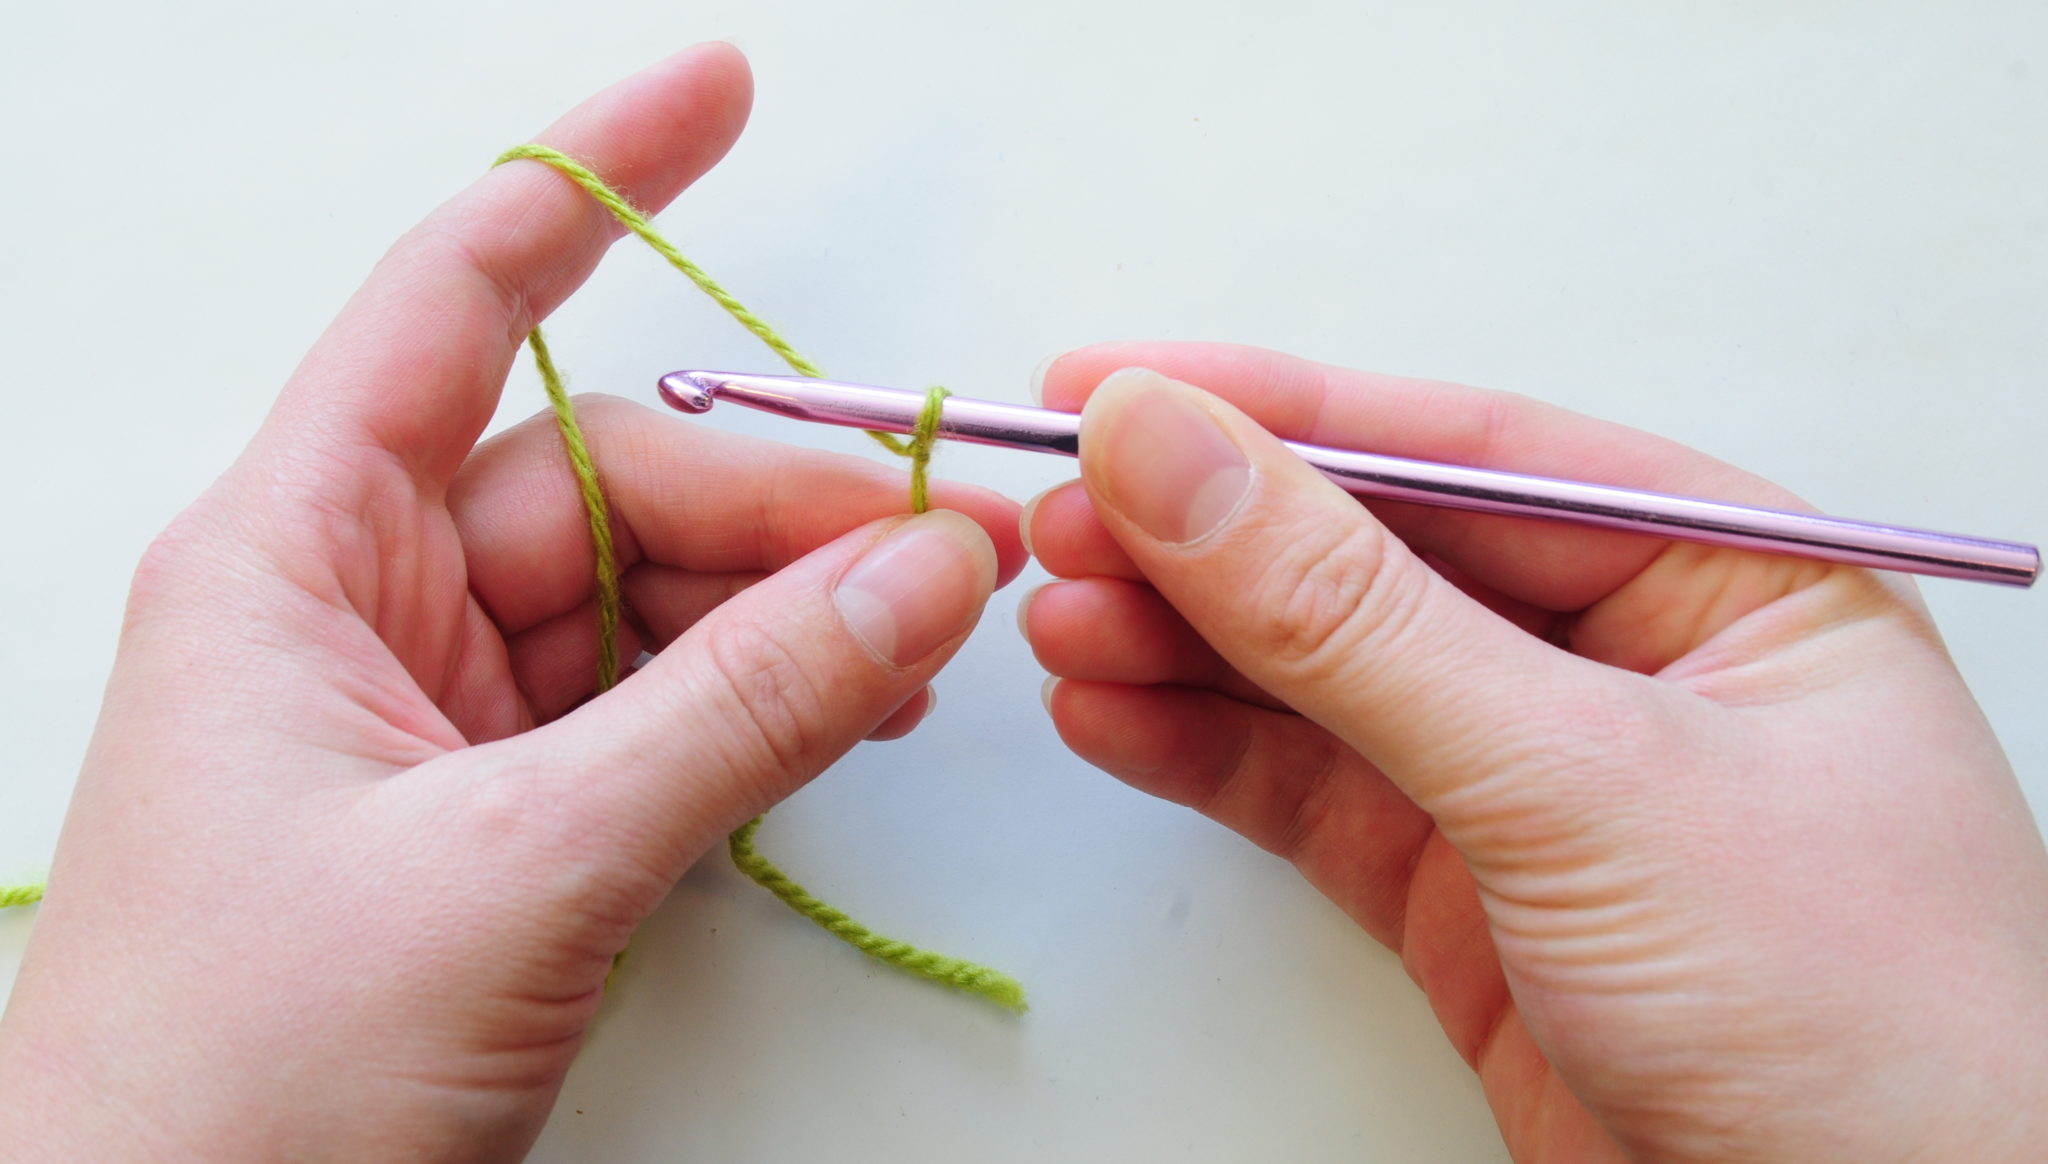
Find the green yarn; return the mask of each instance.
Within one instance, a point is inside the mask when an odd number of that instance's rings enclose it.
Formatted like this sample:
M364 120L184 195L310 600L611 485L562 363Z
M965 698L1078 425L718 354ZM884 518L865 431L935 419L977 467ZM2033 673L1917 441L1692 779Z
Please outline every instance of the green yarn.
M10 908L31 905L43 900L45 884L40 881L14 886L0 887L0 908Z
M764 343L800 375L824 379L825 373L767 324L658 233L646 217L587 168L568 155L539 144L525 144L508 150L497 158L493 166L520 159L540 160L574 181L627 228L688 278L732 317ZM899 456L912 456L913 448L892 434L868 431L869 436Z
M809 893L753 848L763 818L758 816L730 835L728 848L735 866L789 907L850 946L892 966L1017 1011L1026 1009L1023 987L1015 979L989 967L931 951L877 933ZM539 327L530 330L527 341L579 486L589 522L595 559L599 645L597 689L607 691L619 680L617 630L622 606L614 543L601 482L562 378ZM493 165L524 158L546 163L572 180L800 374L823 378L824 372L654 230L647 218L582 164L554 149L529 143L504 152ZM928 510L928 469L948 391L936 385L929 390L908 443L891 434L869 431L868 436L910 462L910 497L912 513ZM34 904L43 898L43 882L0 887L0 909Z
M930 951L876 933L838 909L818 899L755 850L754 839L766 815L752 819L728 837L728 851L735 866L791 908L855 949L913 974L980 997L1017 1012L1027 1010L1023 987L1015 978L987 966Z
M913 513L922 514L928 510L928 468L937 436L937 428L942 416L943 401L950 394L942 386L933 386L927 391L926 400L915 423L908 453L911 462L910 477L910 499Z
M999 971L878 934L802 888L755 850L753 841L764 817L756 817L729 836L728 850L736 867L790 908L854 948L892 966L1020 1012L1026 1008L1022 984ZM571 403L538 327L529 332L529 343L580 484L596 550L600 633L599 690L608 689L618 677L615 638L620 602L606 502ZM659 234L646 217L581 163L549 147L529 143L504 152L493 165L521 159L542 161L572 180L800 374L822 379L823 371ZM910 462L910 497L912 513L926 513L928 506L928 470L947 392L937 385L929 389L908 443L891 434L869 431L867 435Z
M594 545L599 629L599 652L597 688L600 693L613 688L618 678L617 627L622 606L614 545L605 502L595 466L574 413L573 405L538 326L528 334L528 343L579 485Z

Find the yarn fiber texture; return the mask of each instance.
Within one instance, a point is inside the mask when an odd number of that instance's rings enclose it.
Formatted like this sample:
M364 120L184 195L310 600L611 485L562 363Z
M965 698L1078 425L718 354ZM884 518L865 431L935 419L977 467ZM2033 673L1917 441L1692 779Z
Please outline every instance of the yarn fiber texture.
M929 950L878 933L810 893L755 849L754 841L766 815L752 819L729 836L728 850L735 867L794 911L860 952L901 970L1020 1012L1027 1008L1023 988L1014 978L987 966ZM610 690L621 677L616 638L621 602L616 556L604 489L563 379L540 329L535 326L526 339L578 484L592 538L599 630L598 691ZM551 147L528 143L504 152L492 165L525 159L544 163L566 176L802 376L823 378L823 371L654 229L648 218L583 164ZM928 508L928 472L946 389L930 388L910 439L871 430L866 435L909 462L910 508L916 514ZM30 905L42 899L43 883L0 887L0 908Z

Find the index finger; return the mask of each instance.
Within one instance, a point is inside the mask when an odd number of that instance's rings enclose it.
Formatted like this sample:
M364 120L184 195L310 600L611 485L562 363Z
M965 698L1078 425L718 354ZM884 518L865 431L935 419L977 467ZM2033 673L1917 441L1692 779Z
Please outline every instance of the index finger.
M1510 393L1339 368L1252 347L1188 343L1110 343L1079 349L1055 359L1045 370L1041 391L1046 408L1078 412L1101 379L1122 367L1143 366L1219 395L1279 437L1313 444L1786 509L1810 508L1776 485L1669 440ZM1671 543L1651 537L1532 520L1394 503L1372 502L1372 512L1409 545L1441 558L1487 588L1550 611L1575 611L1590 606L1641 573Z
M301 447L380 450L391 455L429 492L443 489L489 420L521 339L583 281L623 228L590 195L545 164L519 160L491 170L397 242L302 363L265 427ZM578 159L639 207L659 208L712 166L739 136L751 102L751 77L744 58L730 45L713 43L687 49L588 99L536 139Z

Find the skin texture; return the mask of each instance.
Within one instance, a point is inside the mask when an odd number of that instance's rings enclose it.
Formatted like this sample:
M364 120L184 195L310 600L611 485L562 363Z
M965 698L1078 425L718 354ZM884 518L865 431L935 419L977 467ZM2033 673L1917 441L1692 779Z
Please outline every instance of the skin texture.
M1021 620L1038 658L1057 677L1047 707L1075 752L1140 789L1194 807L1286 859L1370 934L1399 953L1457 1050L1475 1068L1515 1160L2015 1160L2039 1158L2048 1057L2048 858L2010 769L1909 582L1897 576L1505 518L1355 502L1284 451L1273 437L1784 507L1801 505L1776 487L1666 441L1505 394L1336 369L1252 348L1117 343L1066 354L1042 374L1045 405L1083 413L1083 477L1026 507L1026 540L1056 579L1029 599Z
M628 607L620 654L661 653L612 692L592 698L597 656L590 537L570 468L546 416L474 448L526 331L581 283L619 232L609 215L547 166L522 161L491 171L396 245L301 366L244 456L152 545L137 573L114 671L23 969L0 1028L0 1140L11 1160L509 1160L523 1155L547 1115L617 952L695 858L867 736L903 735L930 706L926 684L966 636L991 588L1022 568L1015 504L982 490L936 486L936 512L910 519L900 470L718 435L622 401L585 397L579 408L609 494ZM641 205L658 208L723 155L745 122L752 82L737 51L717 44L682 53L588 101L538 138L584 160Z
M929 709L928 682L1021 561L1016 506L983 491L939 485L940 513L904 519L900 472L713 434L616 400L580 404L611 500L629 608L620 654L661 653L615 691L594 698L595 626L585 515L547 419L476 446L522 335L584 279L618 229L584 194L538 163L491 172L396 246L295 376L246 454L152 546L137 574L118 659L24 967L0 1027L0 1140L11 1158L62 1160L514 1160L544 1121L616 954L694 858L865 737L902 735ZM1771 504L1797 504L1766 484L1659 440L1494 393L1345 372L1246 349L1132 345L1070 353L1047 374L1047 403L1086 410L1085 482L1040 499L1025 524L1055 583L1024 612L1061 733L1078 752L1141 788L1195 806L1283 856L1406 963L1489 1096L1518 1160L2018 1160L2039 1143L2048 1011L2048 861L2005 763L1908 584L1856 571L1438 511L1364 509L1318 480L1224 400L1119 367L1145 364L1209 388L1275 432L1314 441ZM725 152L745 119L750 80L736 51L702 46L597 96L541 136L656 208Z

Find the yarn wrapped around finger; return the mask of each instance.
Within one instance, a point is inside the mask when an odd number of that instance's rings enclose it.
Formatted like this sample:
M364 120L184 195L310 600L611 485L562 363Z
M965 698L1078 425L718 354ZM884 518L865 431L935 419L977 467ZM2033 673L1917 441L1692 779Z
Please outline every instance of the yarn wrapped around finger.
M1021 1012L1026 1006L1022 984L1002 971L881 935L805 890L755 849L754 838L764 818L758 816L730 835L728 848L735 867L799 914L859 951L899 969ZM527 339L579 484L592 532L600 639L598 691L608 690L619 678L616 637L621 601L607 505L593 459L575 417L573 405L541 332L536 326ZM823 371L654 229L649 219L580 162L550 147L529 143L504 152L494 165L524 159L546 163L573 181L801 375L823 379ZM910 460L909 497L911 512L924 513L928 506L928 472L946 390L935 386L929 390L910 439L871 430L866 434L891 451Z

